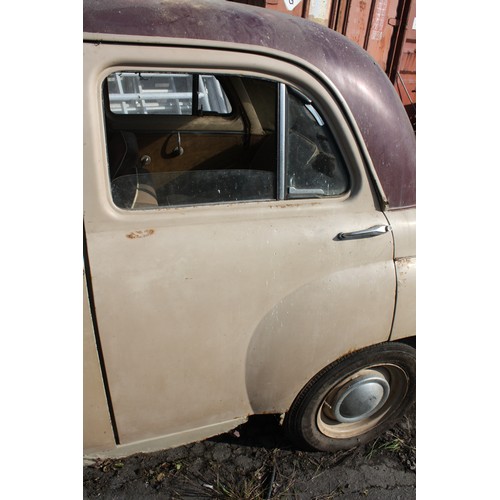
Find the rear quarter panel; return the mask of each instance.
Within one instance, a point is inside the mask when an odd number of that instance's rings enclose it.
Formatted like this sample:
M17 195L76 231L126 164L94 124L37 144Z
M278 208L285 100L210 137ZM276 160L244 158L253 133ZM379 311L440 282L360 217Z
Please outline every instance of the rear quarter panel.
M391 341L416 335L416 208L406 208L408 209L396 210L387 212L386 214L393 229L395 249L394 256L397 280L397 294L396 307L393 326L391 336Z

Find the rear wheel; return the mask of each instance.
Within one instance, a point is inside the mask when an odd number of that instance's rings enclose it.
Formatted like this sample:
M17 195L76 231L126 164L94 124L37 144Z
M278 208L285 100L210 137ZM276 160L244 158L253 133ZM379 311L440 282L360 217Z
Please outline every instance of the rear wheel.
M389 342L371 346L341 358L327 367L319 373L308 383L297 397L285 419L285 427L289 435L303 447L326 451L331 451L350 448L370 441L400 418L415 400L415 349L407 345L395 342Z

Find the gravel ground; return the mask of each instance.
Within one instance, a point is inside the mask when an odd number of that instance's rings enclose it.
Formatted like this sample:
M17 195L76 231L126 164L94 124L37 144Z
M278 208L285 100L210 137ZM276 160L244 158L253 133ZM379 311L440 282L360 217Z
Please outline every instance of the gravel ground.
M323 500L341 497L346 500L364 498L386 500L416 498L415 412L413 408L399 424L368 445L350 450L333 453L298 451L283 434L276 415L250 417L248 422L230 433L182 447L148 454L138 454L127 458L99 461L84 467L84 499L98 498L109 499L138 499L154 497L165 499L236 499L246 500L275 499L300 499Z

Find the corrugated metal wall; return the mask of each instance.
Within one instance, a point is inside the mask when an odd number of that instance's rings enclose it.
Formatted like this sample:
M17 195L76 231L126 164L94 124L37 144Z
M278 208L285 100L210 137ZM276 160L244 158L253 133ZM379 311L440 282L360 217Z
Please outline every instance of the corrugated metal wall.
M378 63L386 73L395 87L415 128L416 128L416 0L231 0L251 4L306 18L340 32L365 49Z

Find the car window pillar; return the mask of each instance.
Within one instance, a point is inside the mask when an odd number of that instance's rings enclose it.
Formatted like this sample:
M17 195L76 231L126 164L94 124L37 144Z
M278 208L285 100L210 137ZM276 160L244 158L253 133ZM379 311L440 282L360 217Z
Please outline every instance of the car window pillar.
M279 145L278 156L279 162L278 166L277 191L277 196L278 200L285 200L285 172L286 150L286 84L280 83L278 87L278 135Z

